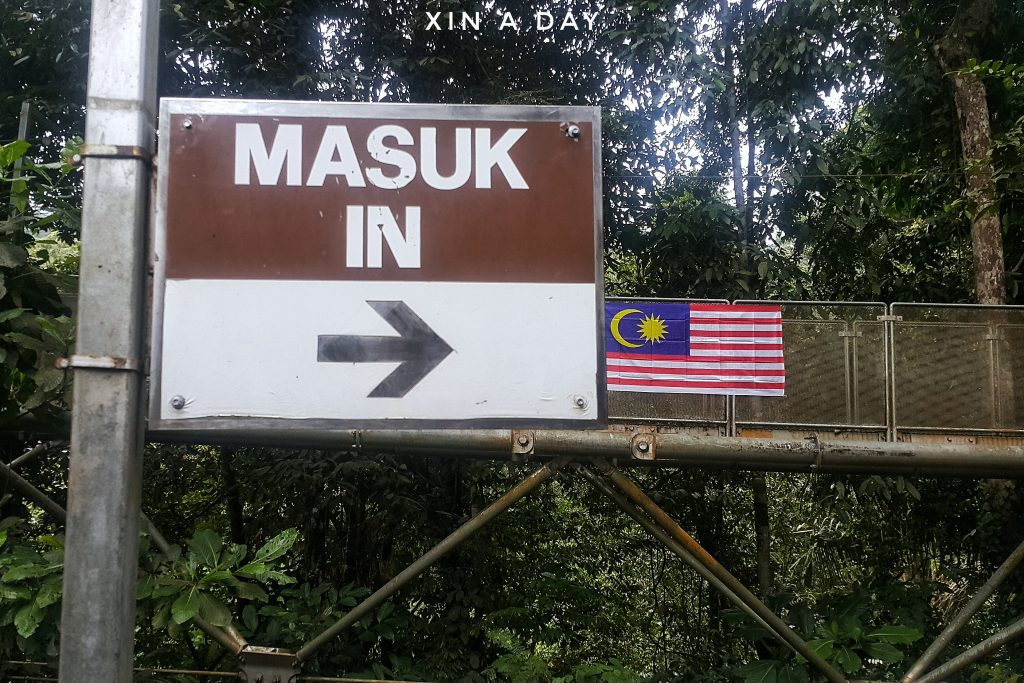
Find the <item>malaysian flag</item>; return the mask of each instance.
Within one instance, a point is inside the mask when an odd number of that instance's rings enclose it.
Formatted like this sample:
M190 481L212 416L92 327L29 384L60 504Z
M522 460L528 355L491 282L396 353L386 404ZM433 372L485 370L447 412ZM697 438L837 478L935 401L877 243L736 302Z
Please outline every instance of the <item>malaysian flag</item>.
M660 302L615 301L606 303L606 336L608 389L612 391L778 396L784 396L785 378L782 332L781 307L776 305L743 305Z

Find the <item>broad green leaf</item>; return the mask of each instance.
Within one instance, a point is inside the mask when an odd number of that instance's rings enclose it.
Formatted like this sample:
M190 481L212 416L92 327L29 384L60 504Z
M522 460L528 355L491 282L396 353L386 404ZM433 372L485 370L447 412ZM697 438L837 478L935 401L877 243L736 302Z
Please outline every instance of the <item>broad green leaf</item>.
M155 579L151 576L147 575L137 582L136 600L142 600L151 596L156 585Z
M283 556L292 546L298 538L298 533L296 529L292 528L281 532L257 550L254 559L259 562L269 562Z
M223 543L222 539L219 534L209 529L204 529L196 532L188 543L191 557L200 564L210 567L218 566L220 553Z
M277 571L268 571L265 576L265 581L273 581L281 585L288 585L297 583L296 579Z
M171 606L171 612L172 620L177 624L183 624L199 612L200 606L199 591L197 587L193 586L177 598Z
M29 148L29 143L24 140L16 140L5 145L0 145L0 168L11 165L17 160L24 156Z
M739 676L743 677L744 683L777 683L777 670L780 663L775 660L763 660L738 667L732 671Z
M916 641L922 637L922 632L917 629L900 625L887 625L877 630L867 634L866 638L871 640L895 644L910 644Z
M826 659L832 656L835 641L831 639L816 639L808 642L809 647L817 654Z
M777 676L777 683L809 683L809 677L806 669L789 665L779 669Z
M157 629L161 629L167 626L170 617L171 607L169 603L165 603L160 608L155 611L151 620L152 626Z
M240 568L236 571L236 575L263 581L269 569L265 563L256 561L248 564Z
M0 578L0 582L7 583L12 583L27 578L34 578L48 575L56 569L51 565L26 564L25 565L15 566L10 569Z
M845 647L838 647L835 652L835 662L842 668L845 673L850 674L857 672L862 667L862 661L856 653Z
M227 606L214 596L208 593L202 592L199 595L199 614L210 623L221 627L226 626L231 622L232 618L231 613Z
M6 242L0 242L0 266L11 268L15 268L24 264L28 257L28 253L23 247Z
M252 605L246 605L242 611L242 621L245 627L250 631L256 631L258 624L258 614L256 608Z
M22 586L12 586L0 584L0 600L9 601L16 601L30 599L32 596L32 592L30 588Z
M62 596L62 580L51 580L44 583L40 588L35 597L35 603L40 608L44 608L59 601Z
M20 308L12 308L4 311L0 311L0 323L6 322L6 321L14 319L22 315L28 309Z
M13 621L19 635L24 638L29 638L36 632L42 620L43 612L34 601L18 610Z
M247 600L254 600L262 602L266 602L269 598L265 590L258 585L246 582L239 582L233 586L238 596L238 597Z
M2 547L6 542L8 535L8 533L5 529L4 531L0 531L0 547Z
M220 584L231 585L237 581L229 571L225 570L216 570L206 574L201 578L199 583L203 585Z
M890 644L883 642L878 642L865 644L863 648L868 657L879 660L886 664L892 664L901 661L904 656L901 650Z

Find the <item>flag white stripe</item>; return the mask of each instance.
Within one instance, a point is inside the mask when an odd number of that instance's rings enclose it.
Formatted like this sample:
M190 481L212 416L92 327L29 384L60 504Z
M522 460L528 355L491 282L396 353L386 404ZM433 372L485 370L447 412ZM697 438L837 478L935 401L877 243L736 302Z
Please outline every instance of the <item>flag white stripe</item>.
M739 362L717 362L713 361L705 362L654 360L622 359L608 359L608 366L624 366L640 368L677 368L743 370L750 369L781 370L785 369L784 363L765 361Z
M740 337L718 336L691 336L691 342L710 343L721 343L734 344L741 343L750 344L767 343L776 344L781 342L781 337Z
M731 388L721 394L712 394L710 389L705 388L671 387L640 385L609 385L607 390L620 392L643 393L657 393L717 395L721 396L732 395L761 396L785 396L784 388L776 389L760 388L756 389L738 388Z
M736 375L723 376L716 374L701 374L696 372L692 373L679 374L648 372L628 372L608 371L608 378L625 379L642 379L676 381L692 381L729 383L740 382L756 382L772 384L785 384L784 376Z

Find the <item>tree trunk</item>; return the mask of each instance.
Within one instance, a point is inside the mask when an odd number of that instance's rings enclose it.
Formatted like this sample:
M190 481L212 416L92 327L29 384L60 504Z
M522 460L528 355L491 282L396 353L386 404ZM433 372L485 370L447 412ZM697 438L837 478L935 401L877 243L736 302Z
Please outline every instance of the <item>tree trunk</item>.
M745 203L743 179L743 167L741 159L739 122L738 118L737 89L734 52L732 47L734 36L732 16L728 0L722 0L720 14L723 35L724 69L726 76L726 100L728 111L728 124L730 128L733 187L736 207L741 217L745 211Z
M237 478L233 466L235 450L230 448L221 448L220 453L220 463L225 489L225 496L230 528L231 542L238 544L245 544L244 521L243 507L240 495Z
M754 525L755 529L757 574L759 591L762 599L767 599L771 591L773 580L771 562L771 542L769 512L769 501L765 476L757 473L752 479Z
M990 31L995 6L992 0L968 0L935 50L943 69L949 71L958 118L962 150L967 178L967 191L973 213L971 232L976 294L978 304L1004 304L1006 300L1004 273L1005 269L997 190L991 163L992 142L987 95L983 82L976 75L955 73L966 65L968 59L975 54L975 40Z

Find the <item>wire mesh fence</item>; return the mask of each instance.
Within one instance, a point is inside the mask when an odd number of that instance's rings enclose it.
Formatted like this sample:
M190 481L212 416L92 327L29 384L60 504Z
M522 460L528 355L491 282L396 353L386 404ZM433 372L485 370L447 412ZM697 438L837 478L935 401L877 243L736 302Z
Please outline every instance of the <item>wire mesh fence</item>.
M849 429L874 432L893 440L914 432L987 433L1024 433L1024 307L858 302L738 301L734 303L781 305L786 375L785 397L776 397L612 392L609 396L609 414L614 421L727 426L735 434L737 426L765 426L796 430Z
M898 429L945 429L1024 430L1024 386L1020 386L1024 381L1024 309L1011 307L966 306L945 306L933 304L893 304L893 385L895 424Z

